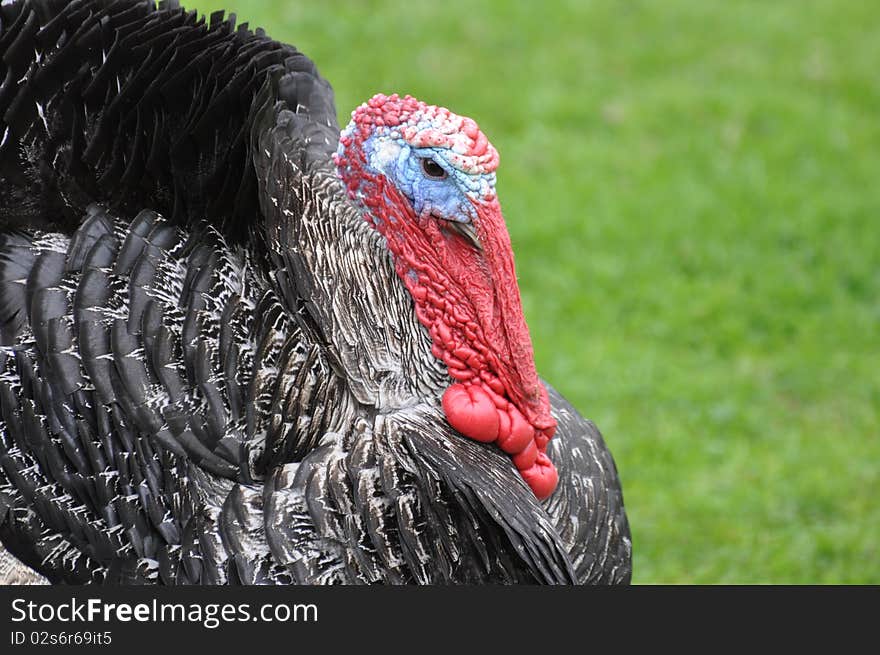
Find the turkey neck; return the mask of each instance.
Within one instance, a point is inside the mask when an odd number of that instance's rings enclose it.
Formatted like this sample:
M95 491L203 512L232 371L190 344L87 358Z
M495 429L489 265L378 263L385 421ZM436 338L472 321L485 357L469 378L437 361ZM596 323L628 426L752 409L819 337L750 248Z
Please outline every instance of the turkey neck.
M512 457L514 463L539 498L547 497L557 485L556 471L544 453L557 424L550 414L549 401L535 369L532 346L521 306L511 244L496 197L474 204L477 232L482 248L478 249L444 221L429 216L416 216L398 190L382 176L369 178L360 189L369 213L367 218L386 239L398 275L413 298L415 314L432 339L432 354L444 363L454 382L443 394L442 405L449 423L464 435L483 442L494 442Z

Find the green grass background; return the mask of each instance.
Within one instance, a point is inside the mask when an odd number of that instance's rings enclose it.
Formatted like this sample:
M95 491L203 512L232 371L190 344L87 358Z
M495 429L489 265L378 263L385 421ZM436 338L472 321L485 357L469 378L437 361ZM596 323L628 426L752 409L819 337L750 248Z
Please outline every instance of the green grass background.
M498 188L515 249L524 302L540 371L602 429L619 466L634 543L634 583L880 583L880 419L880 216L880 4L861 1L610 1L528 2L301 0L250 2L189 2L204 12L225 7L310 55L335 88L341 123L355 106L378 91L408 93L475 118L501 152Z

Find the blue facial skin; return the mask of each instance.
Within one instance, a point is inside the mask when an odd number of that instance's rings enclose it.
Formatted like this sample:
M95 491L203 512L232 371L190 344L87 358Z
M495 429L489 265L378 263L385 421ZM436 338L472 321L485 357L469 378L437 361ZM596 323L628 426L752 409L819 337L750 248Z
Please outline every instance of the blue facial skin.
M470 175L452 166L445 158L446 148L414 148L400 138L395 139L389 136L373 135L364 142L363 147L368 169L384 174L411 203L417 215L422 216L433 215L448 221L471 223L476 217L472 198L479 197L480 190L489 185L494 187L494 174ZM432 178L424 171L422 159L430 159L445 171L446 175L443 179Z

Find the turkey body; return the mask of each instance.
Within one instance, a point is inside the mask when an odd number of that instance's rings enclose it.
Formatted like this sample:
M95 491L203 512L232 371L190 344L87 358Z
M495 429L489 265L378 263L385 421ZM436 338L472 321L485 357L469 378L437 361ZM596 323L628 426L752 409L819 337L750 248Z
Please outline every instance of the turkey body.
M548 386L556 434L547 449L560 474L556 492L540 503L499 449L464 438L447 423L439 401L450 377L413 309L413 300L397 276L383 238L350 202L331 158L339 141L332 91L305 55L216 13L206 20L171 3L84 0L72 2L14 2L0 7L0 189L0 540L23 572L66 583L208 584L359 583L620 583L631 578L631 542L615 465L597 429Z

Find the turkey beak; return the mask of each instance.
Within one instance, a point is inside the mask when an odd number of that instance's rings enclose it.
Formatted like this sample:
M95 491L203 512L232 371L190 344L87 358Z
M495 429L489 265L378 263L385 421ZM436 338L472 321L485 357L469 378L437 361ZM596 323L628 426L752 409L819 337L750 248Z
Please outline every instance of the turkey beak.
M452 231L457 233L461 236L479 252L482 252L483 249L474 226L470 223L454 221L446 221L446 226Z

